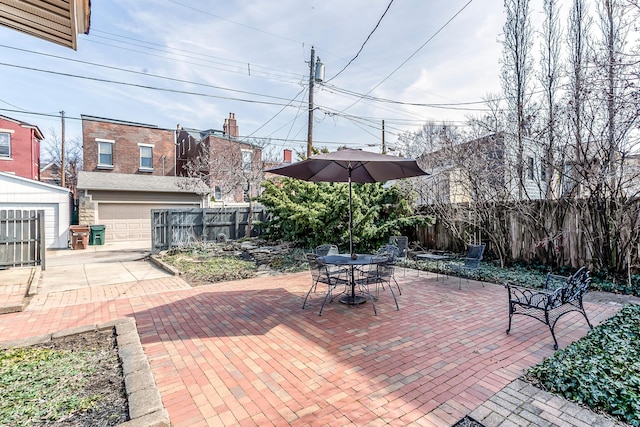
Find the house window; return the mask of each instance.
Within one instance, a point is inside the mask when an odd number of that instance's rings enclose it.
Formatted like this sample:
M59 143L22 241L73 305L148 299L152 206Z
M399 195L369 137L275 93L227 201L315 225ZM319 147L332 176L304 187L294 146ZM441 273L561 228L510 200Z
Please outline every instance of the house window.
M532 180L534 179L534 158L532 157L528 157L528 178Z
M540 173L541 179L542 182L546 182L547 173L546 172L546 166L543 162L541 165Z
M113 145L115 141L109 140L96 139L98 146L98 167L109 168L113 168Z
M249 150L242 150L242 167L243 171L249 171L251 170L252 158L252 152Z
M220 201L222 198L222 192L221 187L216 185L214 188L214 197L216 201Z
M153 150L153 146L139 144L140 150L140 170L153 170L153 156L152 158Z
M10 158L11 156L11 134L8 132L4 131L0 131L0 157L5 158Z
M562 183L562 192L563 196L569 196L575 190L577 186L574 167L573 164L567 163L564 166L564 170L561 177Z

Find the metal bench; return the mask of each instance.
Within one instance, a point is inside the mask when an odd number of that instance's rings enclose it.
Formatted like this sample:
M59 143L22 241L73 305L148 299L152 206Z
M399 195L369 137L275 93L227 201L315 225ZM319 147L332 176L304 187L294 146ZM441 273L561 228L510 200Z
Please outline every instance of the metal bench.
M509 283L505 283L509 296L509 323L506 333L510 332L513 314L518 314L530 316L542 322L548 326L554 341L554 350L559 349L554 332L554 328L559 318L570 312L576 311L581 313L585 318L589 327L593 328L584 310L582 298L587 291L591 281L588 270L583 266L573 275L569 277L547 274L543 289L536 289L519 286Z

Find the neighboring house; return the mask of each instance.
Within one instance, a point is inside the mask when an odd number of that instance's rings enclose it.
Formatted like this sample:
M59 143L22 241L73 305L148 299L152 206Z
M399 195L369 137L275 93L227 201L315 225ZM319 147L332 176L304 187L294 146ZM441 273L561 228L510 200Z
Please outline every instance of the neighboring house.
M68 248L68 233L72 204L69 190L58 186L48 184L6 173L0 173L0 210L44 210L44 215L46 248L53 249Z
M214 201L233 202L248 202L251 197L257 197L260 193L260 184L264 177L264 168L262 162L262 148L240 140L238 128L234 113L230 113L229 118L225 119L223 131L210 129L204 131L179 127L177 131L177 147L178 151L176 167L178 175L199 177L211 187Z
M62 186L60 162L51 161L40 169L40 181L48 184ZM65 179L65 187L69 189L74 197L77 198L77 176L76 163L68 163L68 170Z
M79 223L83 225L105 225L105 242L142 240L151 242L151 209L158 209L208 207L209 189L204 183L194 178L137 174L120 174L112 172L93 172L81 171L78 175L79 213Z
M93 172L110 172L122 174L134 174L164 176L176 176L176 160L175 131L171 129L164 129L153 125L82 115L83 145L83 170Z
M433 152L423 154L419 159L421 166L431 175L423 179L426 190L422 192L424 199L420 203L464 203L481 200L504 199L508 193L513 197L518 197L517 171L513 150L506 146L504 133L495 133L456 145L445 147ZM526 138L526 145L523 149L523 181L525 192L522 197L535 200L544 197L546 186L546 172L539 148L532 139Z
M37 126L4 116L0 116L0 172L12 173L18 176L30 179L39 180L40 164L40 145L44 137L42 133Z

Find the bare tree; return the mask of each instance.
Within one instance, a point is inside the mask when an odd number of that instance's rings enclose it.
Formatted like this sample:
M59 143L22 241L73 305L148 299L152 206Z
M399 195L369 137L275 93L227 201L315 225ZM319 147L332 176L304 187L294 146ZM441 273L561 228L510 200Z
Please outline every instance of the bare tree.
M507 133L508 149L514 149L516 177L513 186L518 200L522 200L525 195L524 170L524 152L525 138L532 123L532 119L529 105L531 97L530 78L532 63L530 52L532 44L532 36L529 12L529 0L504 0L506 20L503 28L504 32L502 70L502 82L504 93L507 99L508 109L511 116L508 122L513 124ZM511 147L511 139L516 147Z
M82 169L82 141L78 136L65 140L65 178L66 186L74 191L77 184L77 177L78 171ZM44 154L42 164L49 163L53 164L52 169L52 177L61 183L62 155L62 141L53 127L49 129L47 138L44 142Z

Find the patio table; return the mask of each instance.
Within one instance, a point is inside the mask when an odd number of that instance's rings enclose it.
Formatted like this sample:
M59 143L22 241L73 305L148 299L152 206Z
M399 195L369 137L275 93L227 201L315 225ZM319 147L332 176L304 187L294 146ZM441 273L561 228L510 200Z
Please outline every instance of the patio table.
M437 281L439 276L438 269L438 265L445 261L448 261L454 258L452 255L444 254L439 254L428 253L424 254L420 254L416 255L416 263L420 261L435 261L436 265L436 279ZM418 268L418 275L420 271Z
M366 298L364 296L355 294L355 287L354 270L355 266L364 265L369 265L374 255L366 254L357 254L356 259L352 259L351 255L347 254L341 254L337 255L329 255L324 257L325 264L340 266L350 266L351 274L350 281L351 293L344 296L339 300L342 303L350 305L358 305L366 302Z

